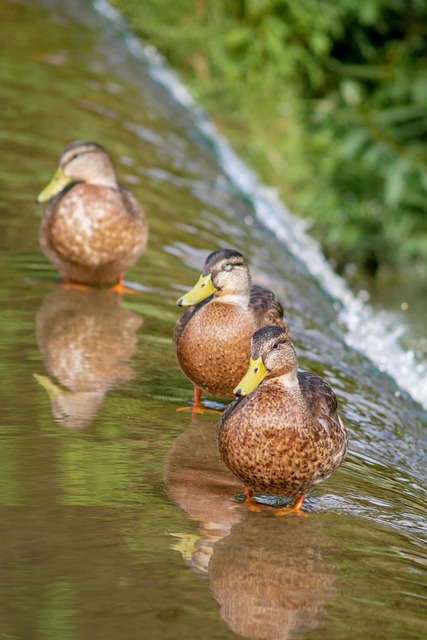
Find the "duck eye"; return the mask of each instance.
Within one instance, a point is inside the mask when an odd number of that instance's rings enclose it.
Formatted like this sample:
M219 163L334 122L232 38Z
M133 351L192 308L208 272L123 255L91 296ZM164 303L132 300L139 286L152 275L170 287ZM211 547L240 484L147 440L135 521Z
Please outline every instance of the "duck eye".
M230 263L226 263L223 268L224 271L231 271L233 267Z
M280 345L276 342L275 344L274 342L273 349L277 349L279 346Z

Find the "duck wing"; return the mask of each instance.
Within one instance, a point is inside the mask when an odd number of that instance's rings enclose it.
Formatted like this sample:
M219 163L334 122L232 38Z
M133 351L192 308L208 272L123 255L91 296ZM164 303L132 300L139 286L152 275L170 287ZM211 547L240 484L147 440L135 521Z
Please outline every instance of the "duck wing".
M298 379L301 390L310 408L313 418L328 430L332 426L341 428L342 422L337 411L337 400L334 392L327 382L317 375L311 372L298 371Z
M287 329L287 325L283 318L284 311L280 302L277 298L274 293L262 287L255 285L253 285L251 289L250 298L250 306L256 318L257 324L261 327L268 325L281 326Z

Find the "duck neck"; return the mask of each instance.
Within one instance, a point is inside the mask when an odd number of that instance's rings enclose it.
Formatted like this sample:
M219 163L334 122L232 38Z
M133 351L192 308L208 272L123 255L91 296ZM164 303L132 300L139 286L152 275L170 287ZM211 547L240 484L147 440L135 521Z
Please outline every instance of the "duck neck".
M251 277L248 269L240 270L237 276L231 281L224 283L219 283L224 285L216 291L214 295L214 299L219 302L237 305L245 309L249 309L251 286Z
M116 172L110 159L106 156L100 156L102 157L95 156L92 160L90 170L86 182L93 185L102 186L114 189L118 189Z
M230 304L236 305L245 309L249 308L249 296L241 292L229 292L219 291L214 294L214 298L215 302Z
M297 368L274 379L277 383L281 385L288 396L292 397L292 406L296 408L299 414L305 416L306 420L310 420L310 409L306 399L301 390L298 377Z
M301 391L298 379L297 370L298 369L294 369L275 378L276 382L282 385L286 390L291 391L295 393L301 394Z

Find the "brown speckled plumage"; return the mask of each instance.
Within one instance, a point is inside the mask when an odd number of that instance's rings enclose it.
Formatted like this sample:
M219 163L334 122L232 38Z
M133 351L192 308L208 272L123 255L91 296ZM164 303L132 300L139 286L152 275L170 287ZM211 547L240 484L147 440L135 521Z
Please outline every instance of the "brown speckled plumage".
M236 251L227 249L214 252L208 256L201 274L211 273L216 290L214 295L187 310L176 323L174 334L174 343L177 359L183 373L195 386L215 396L224 397L232 397L234 388L246 371L249 361L250 339L256 329L267 324L273 324L287 328L283 318L283 308L272 292L257 286L252 286L248 267L242 255ZM233 263L233 268L229 270L223 268Z
M279 494L296 498L304 496L315 486L330 475L343 462L347 449L347 435L346 430L337 412L337 404L334 392L324 380L315 374L307 372L297 372L297 359L288 334L276 327L265 327L254 334L251 344L251 355L254 360L261 357L268 372L261 384L251 393L234 401L220 418L217 434L220 453L227 466L248 488L258 493Z
M81 141L67 146L62 153L59 168L69 182L49 203L44 212L40 232L40 243L43 253L58 269L62 279L87 284L116 282L138 258L147 246L148 227L145 215L130 191L117 184L116 175L110 158L103 148L93 143Z

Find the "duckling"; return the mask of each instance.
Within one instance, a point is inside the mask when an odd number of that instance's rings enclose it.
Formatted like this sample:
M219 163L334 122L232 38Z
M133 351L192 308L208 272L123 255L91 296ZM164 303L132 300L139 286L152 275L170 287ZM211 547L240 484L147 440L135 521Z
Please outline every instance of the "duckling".
M50 202L44 211L40 231L40 245L44 254L58 269L63 283L79 283L83 285L98 285L104 283L116 283L115 289L120 292L124 291L123 282L124 272L135 263L146 247L148 235L148 226L145 215L131 192L117 183L116 173L110 156L102 146L90 141L77 141L66 146L61 155L58 168L51 181L36 198L38 203Z
M241 253L232 249L221 249L212 253L207 257L199 279L194 288L178 300L178 306L191 306L177 321L174 332L174 345L178 363L183 373L194 384L194 399L193 412L198 413L205 411L200 401L202 390L217 397L233 397L233 389L246 371L249 358L250 339L256 329L267 324L275 325L286 328L286 324L283 319L283 307L272 292L261 287L251 285L251 275L245 259Z
M288 331L280 327L266 326L256 331L251 340L251 356L248 372L234 390L238 398L228 407L219 420L217 432L219 451L224 462L246 488L246 500L248 507L257 510L252 498L253 492L268 494L282 494L296 499L292 508L279 508L278 515L292 512L301 513L303 501L311 489L324 480L342 463L347 453L348 439L346 429L337 411L337 401L334 393L328 383L314 373L297 371L297 357Z

